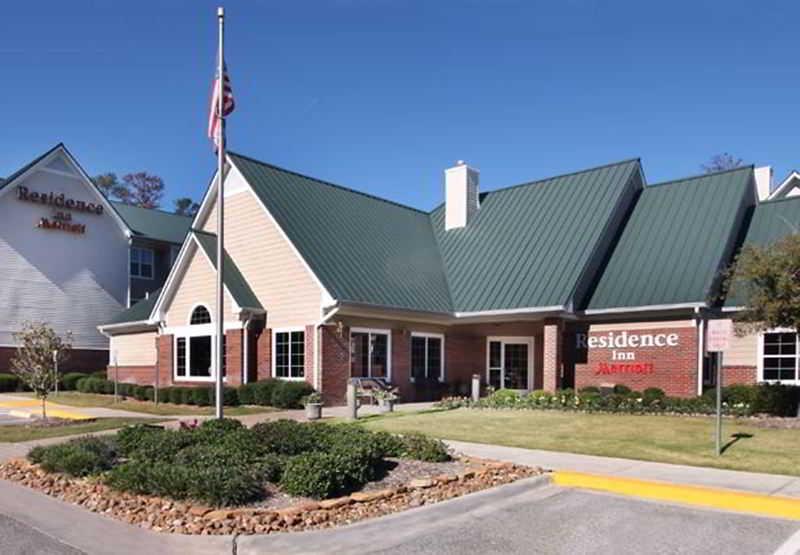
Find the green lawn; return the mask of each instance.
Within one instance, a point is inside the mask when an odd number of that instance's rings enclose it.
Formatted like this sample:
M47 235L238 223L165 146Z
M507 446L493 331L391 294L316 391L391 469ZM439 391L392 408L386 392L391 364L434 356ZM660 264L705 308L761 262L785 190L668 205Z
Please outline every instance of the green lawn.
M397 432L419 431L438 438L508 446L645 460L651 461L800 476L800 429L768 429L756 427L746 420L726 419L723 424L723 443L732 442L719 459L713 455L714 418L696 417L621 415L611 414L586 414L550 411L520 411L459 409L448 411L430 411L407 414L399 413L385 417L367 417L363 424L370 429Z
M71 424L49 427L38 427L26 424L6 425L0 425L0 443L20 442L73 435L84 434L119 428L132 424L143 423L155 424L162 421L153 419L137 418L103 418L88 422L82 421Z
M114 395L109 395L82 393L75 391L69 391L49 396L48 401L57 404L75 407L101 407L155 415L172 416L186 416L211 415L215 412L213 407L200 407L188 405L178 405L166 403L155 404L151 402L126 399L114 404ZM270 407L247 407L225 407L225 415L230 416L239 416L271 412L277 410Z

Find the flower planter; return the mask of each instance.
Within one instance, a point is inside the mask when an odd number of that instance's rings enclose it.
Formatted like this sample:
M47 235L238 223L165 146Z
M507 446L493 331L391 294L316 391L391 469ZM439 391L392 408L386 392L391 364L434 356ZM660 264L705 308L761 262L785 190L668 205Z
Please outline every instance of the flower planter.
M307 420L316 420L321 419L322 413L322 403L309 403L305 405L306 416Z

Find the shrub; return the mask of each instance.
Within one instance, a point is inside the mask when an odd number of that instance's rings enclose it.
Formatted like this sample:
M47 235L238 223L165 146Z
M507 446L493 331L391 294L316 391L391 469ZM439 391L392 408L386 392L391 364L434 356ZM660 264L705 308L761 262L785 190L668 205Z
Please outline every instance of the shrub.
M662 389L654 387L644 389L642 395L643 403L648 406L652 405L656 402L663 403L666 397L665 393Z
M227 406L238 406L240 403L239 397L237 389L230 387L224 387L223 392L223 404Z
M487 407L496 408L515 408L519 403L521 398L519 393L517 391L508 389L501 389L496 391L489 396L484 401Z
M111 469L116 459L116 451L114 446L107 438L83 437L55 445L35 448L27 455L30 461L39 464L46 472L59 472L80 477L98 473Z
M622 395L626 395L632 392L631 388L623 384L616 384L613 388L613 393L616 394Z
M224 418L222 419L213 419L205 420L200 426L200 430L217 433L222 433L238 431L244 429L243 423L235 419Z
M600 393L600 389L598 387L594 386L587 386L580 389L579 392L581 394Z
M61 380L61 388L66 391L71 391L77 389L77 383L80 379L88 377L88 375L84 373L76 372L70 372L62 375Z
M422 434L416 433L403 436L402 441L404 449L403 455L406 457L427 462L445 462L451 459L450 455L446 446L442 441L437 439L428 437Z
M146 387L145 390L145 400L148 401L153 402L155 399L155 388L153 387Z
M312 452L298 455L289 459L285 467L280 483L283 490L288 494L316 498L328 498L339 492L343 486L343 478L338 471L338 467L335 457L326 453Z
M255 404L265 406L272 406L272 399L273 393L277 385L281 383L279 380L269 378L265 380L259 381L252 384L254 391L254 400Z
M202 437L193 431L171 430L154 430L150 433L140 433L134 446L125 454L132 459L154 462L154 461L173 462L180 451L198 442Z
M165 401L174 404L184 404L185 394L185 388L176 387L169 388L165 397Z
M798 416L798 406L800 399L800 387L780 384L770 384L764 383L756 386L752 386L755 390L753 397L751 409L755 413L764 413L773 415L786 417L791 416Z
M268 452L286 455L297 455L314 449L320 437L319 433L315 435L310 425L286 419L264 422L257 424L251 429L257 438L258 443Z
M250 383L249 384L245 384L239 387L238 392L239 402L243 405L252 405L256 404L256 395L257 383Z
M191 394L192 404L199 406L211 406L214 401L214 396L212 388L201 387L193 389Z
M172 497L176 499L185 499L189 494L192 471L189 467L175 465L170 463L133 460L116 467L110 472L106 480L107 484L116 489L139 494L148 494Z
M92 377L103 380L107 380L108 378L108 374L107 370L99 370L94 372L93 372L89 375Z
M140 446L143 436L156 432L161 432L163 428L156 426L141 424L140 425L128 426L118 431L114 438L118 449L121 454L128 456Z
M147 400L147 387L137 385L133 389L133 395L136 400L143 401Z
M0 392L5 392L16 391L20 383L19 377L13 375L5 374L0 374Z
M278 408L292 409L293 408L302 408L302 399L314 391L313 387L305 381L285 381L281 380L273 386L271 405Z
M254 468L256 475L261 477L265 481L273 483L279 483L282 478L285 466L288 460L286 456L273 453L269 453L264 455L255 463Z

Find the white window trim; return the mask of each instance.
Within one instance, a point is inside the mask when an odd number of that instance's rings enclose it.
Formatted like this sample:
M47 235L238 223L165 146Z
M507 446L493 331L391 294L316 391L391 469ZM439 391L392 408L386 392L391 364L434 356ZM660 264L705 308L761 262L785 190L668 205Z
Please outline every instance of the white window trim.
M173 334L173 381L178 382L196 382L201 383L214 382L216 378L216 337L215 323L207 324L189 326L185 326L181 333ZM190 338L198 336L210 336L211 340L211 366L210 377L189 376L191 355L190 342ZM185 367L187 375L183 376L179 376L177 372L178 339L182 338L186 340L186 354Z
M534 382L534 360L535 338L532 336L487 336L486 341L486 370L485 375L486 383L490 384L490 346L491 342L501 342L501 365L504 365L505 357L505 343L516 344L527 344L529 348L528 359L528 376L527 391L532 391ZM504 382L504 375L505 371L503 366L501 366L501 387ZM506 389L502 386L501 389Z
M758 333L757 370L757 381L759 382L775 384L800 385L800 379L797 379L800 374L800 336L796 330L788 328L773 328ZM764 335L770 333L792 333L796 334L796 367L795 380L768 380L764 378Z
M411 331L411 338L418 337L429 339L430 338L440 339L441 343L440 362L438 381L441 383L445 383L445 335L439 333L417 332ZM426 374L429 378L429 369L427 368L428 360L428 343L426 340L425 345L425 358ZM413 368L411 368L411 354L409 354L409 370L410 382L414 384L415 380L413 374ZM411 353L411 344L409 344L409 353Z
M129 276L132 278L148 280L155 280L155 252L152 248L134 246L132 245L129 250ZM131 264L133 260L132 254L134 249L140 251L149 251L151 258L151 276L149 277L146 276L133 274L131 271ZM141 266L143 262L139 261L140 275L141 273Z
M306 359L305 346L306 342L305 331L306 333L305 327L298 327L276 328L272 330L271 345L270 344L271 356L271 376L276 379L291 381L306 381ZM288 377L278 377L276 370L277 342L276 338L278 333L291 333L294 332L303 332L303 349L304 359L303 370L304 376L300 377L286 376ZM291 372L291 335L290 336L289 346L290 374Z
M387 335L387 374L386 378L390 383L392 380L392 330L390 329L359 327L352 327L350 330L350 335L348 344L352 345L352 333L365 333L370 335L368 340L371 345L371 335ZM370 352L368 359L368 377L373 378L371 365L372 361ZM350 352L349 369L352 378L352 349L349 349Z

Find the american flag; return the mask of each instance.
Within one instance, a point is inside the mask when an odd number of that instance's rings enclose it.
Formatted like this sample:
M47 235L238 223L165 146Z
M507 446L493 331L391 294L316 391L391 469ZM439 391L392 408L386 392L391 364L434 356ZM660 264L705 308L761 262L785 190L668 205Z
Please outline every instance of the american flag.
M208 137L215 143L215 150L220 147L221 141L222 118L228 116L235 109L235 104L226 64L223 61L223 99L222 116L219 115L219 64L217 64L217 69L213 83L208 125Z

